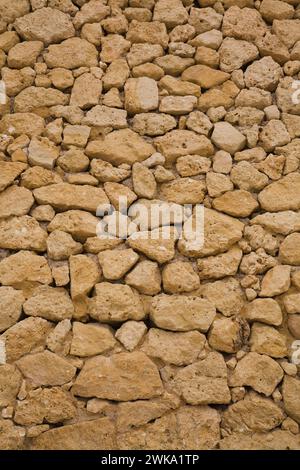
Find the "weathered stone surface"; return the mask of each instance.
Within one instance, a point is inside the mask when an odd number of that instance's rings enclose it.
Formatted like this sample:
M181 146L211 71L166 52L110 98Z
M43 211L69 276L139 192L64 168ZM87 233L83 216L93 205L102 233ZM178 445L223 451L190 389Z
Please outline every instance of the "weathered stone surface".
M146 336L141 348L141 350L149 356L155 358L160 359L166 363L174 364L180 366L189 364L195 361L203 348L205 343L205 336L196 331L181 333L166 332L155 328L151 328Z
M110 280L116 280L121 278L135 265L139 258L138 254L131 249L120 250L106 250L101 252L98 256L99 262L102 268L104 277Z
M161 289L161 274L157 263L147 260L143 260L136 265L131 271L131 272L126 275L125 280L126 284L127 284L134 288L142 294L149 295L154 295L159 293Z
M25 355L30 353L40 347L44 348L46 343L47 336L51 330L52 324L44 319L37 317L30 317L20 321L8 329L1 337L5 344L6 359L8 363L13 362Z
M0 399L1 407L4 407L13 404L14 400L15 400L20 388L22 378L20 373L16 366L8 364L0 365L0 385L1 383L0 392Z
M260 297L273 297L281 294L285 292L289 289L290 283L290 277L291 267L287 265L280 265L272 268L267 272L262 281L261 286Z
M36 386L51 386L62 385L70 381L74 376L77 369L67 361L59 356L49 351L44 351L46 352L31 354L23 357L17 361L17 366L25 377Z
M50 284L52 281L51 271L46 259L29 251L21 251L4 259L0 263L0 282L4 285L12 286L16 288L21 287L22 289L22 284L27 282L31 283Z
M277 181L272 183L264 189L260 193L258 198L262 208L267 211L274 212L292 210L298 210L300 206L300 184L299 186L300 179L300 175L297 173L292 173Z
M282 391L284 407L285 411L288 415L299 423L300 421L300 413L299 402L297 399L299 392L300 384L299 379L295 378L296 377L285 376L283 383Z
M0 122L0 132L8 133L14 136L18 136L24 134L28 135L30 137L41 134L44 130L45 123L43 118L32 113L28 112L20 112L22 113L8 114L3 116Z
M95 323L89 324L83 324L79 322L74 322L73 327L73 335L70 352L72 355L81 357L92 356L108 351L113 348L116 342L112 333L109 328L99 325Z
M209 300L198 297L194 297L186 296L161 294L161 295L153 297L150 309L150 317L157 327L173 331L187 331L196 329L206 333L214 319L216 312L215 308Z
M227 318L218 318L214 320L214 321L210 330L209 335L208 341L210 346L215 350L224 352L229 353L234 353L238 351L243 345L246 341L249 335L249 328L246 322L239 319Z
M141 301L138 294L128 286L119 284L114 284L107 282L103 282L96 285L95 290L96 296L90 299L89 304L88 311L92 318L104 322L109 322L124 321L129 319L138 320L142 319L145 315Z
M41 252L46 250L46 244L47 232L41 228L38 222L32 217L26 215L21 217L14 217L0 222L0 248L16 250L34 250Z
M185 401L189 404L195 405L218 404L226 404L230 402L230 392L227 383L227 371L225 362L222 355L216 352L211 352L206 358L184 368L179 371L172 382L172 386L176 392L180 394Z
M226 316L238 315L245 302L243 292L238 281L232 277L227 277L227 278L210 283L205 284L201 287L201 291L202 295L210 301L214 306L215 304L216 309Z
M242 257L242 251L238 247L234 246L225 253L214 256L210 256L197 260L197 263L199 271L199 275L200 279L217 279L222 278L226 276L232 276L236 274Z
M26 40L38 40L42 41L47 45L53 42L56 43L75 35L75 31L69 16L59 10L50 8L41 8L20 18L15 21L15 27L18 33Z
M63 288L55 288L47 286L42 286L36 288L33 292L32 296L25 302L23 308L26 315L33 316L39 316L52 321L60 321L66 318L71 318L74 311L73 305L67 291Z
M281 381L283 377L283 371L277 362L265 355L258 354L255 352L250 352L239 361L234 371L229 377L229 386L249 386L258 392L268 396L272 394L275 388Z
M82 370L76 380L72 390L75 395L85 397L95 397L109 399L117 401L124 401L151 398L162 394L162 385L157 368L151 360L142 352L132 352L130 353L122 353L106 357L100 356L93 358L86 362Z
M39 204L49 204L56 209L63 211L67 211L73 209L85 210L96 213L98 207L99 208L103 209L109 206L109 202L102 188L94 188L88 185L77 185L65 183L60 183L58 184L50 185L35 189L33 193L36 200Z
M33 111L38 108L55 106L58 105L65 105L68 101L68 97L58 90L45 88L43 87L30 86L19 93L16 97L14 103L14 109L16 113L25 113Z
M107 417L89 421L85 421L70 425L51 429L48 431L43 433L33 440L31 448L33 450L99 450L104 449L111 450L115 448L114 427L111 421Z
M283 241L280 247L280 256L281 262L287 264L292 265L296 265L296 266L300 265L300 235L297 233L293 233L289 235L283 240Z
M86 149L86 153L91 157L100 158L113 164L118 165L124 163L132 165L135 161L142 161L154 153L155 150L153 146L145 141L140 136L130 129L121 129L110 133L102 140L90 141Z
M243 149L246 142L246 138L235 128L230 124L226 122L215 123L214 130L212 136L212 140L215 145L219 148L232 154Z
M0 219L5 218L12 216L23 216L28 214L34 202L33 196L29 190L25 188L21 188L17 186L13 185L8 188L4 191L0 193Z
M280 307L278 303L274 299L268 298L262 299L256 299L249 303L244 306L241 313L249 322L259 321L257 322L265 323L269 325L280 326L282 322L282 312Z
M0 332L5 331L13 325L18 321L21 315L22 310L22 306L25 300L22 291L18 291L10 287L6 287L2 286L0 289L0 307L1 311L0 320ZM1 270L1 264L0 267Z
M229 432L244 432L245 428L249 431L262 432L269 431L280 425L283 420L284 416L281 408L269 399L261 396L254 392L250 392L244 399L232 405L224 412L222 420L222 426Z
M251 330L251 336L249 342L252 351L256 352L260 354L265 354L271 357L277 358L281 358L287 356L287 348L286 341L285 337L281 334L274 328L267 325L263 325L259 323L253 323Z
M178 247L181 252L190 256L200 257L217 254L228 250L228 249L242 238L243 224L239 221L229 216L220 213L214 210L205 208L204 213L204 245L199 249L189 249L188 238L179 240Z
M96 228L99 221L97 218L88 212L79 210L71 210L60 214L56 214L48 226L48 230L51 232L55 230L61 230L71 234L75 239L81 241L85 241L88 237L92 237L96 235Z
M67 40L57 45L53 45L49 46L48 51L45 55L45 61L49 68L62 67L68 69L74 69L80 67L90 67L97 66L97 51L94 45L83 39L75 37Z

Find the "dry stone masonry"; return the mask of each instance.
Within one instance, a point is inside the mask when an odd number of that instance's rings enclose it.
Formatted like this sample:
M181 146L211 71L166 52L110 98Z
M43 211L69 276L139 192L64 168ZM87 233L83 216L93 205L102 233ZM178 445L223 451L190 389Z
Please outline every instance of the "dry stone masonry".
M300 449L300 0L0 0L0 449L180 449ZM204 244L190 242L199 204L204 206ZM99 226L115 227L114 237L99 237ZM155 223L147 217L143 209L155 211ZM172 210L168 221L163 217Z

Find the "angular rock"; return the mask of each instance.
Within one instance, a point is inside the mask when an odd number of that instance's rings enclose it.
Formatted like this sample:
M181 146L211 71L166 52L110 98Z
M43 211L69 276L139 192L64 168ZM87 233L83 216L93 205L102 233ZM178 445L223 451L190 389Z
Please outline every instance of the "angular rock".
M212 142L219 148L232 154L233 154L241 150L245 147L246 141L246 137L234 127L230 124L226 122L220 122L215 124L214 129L212 135Z
M26 215L19 217L14 217L0 222L0 248L16 250L25 250L46 251L46 246L47 232L41 228L38 222L32 217Z
M110 329L104 326L93 323L88 324L84 324L80 322L74 322L73 327L73 334L70 352L71 355L76 356L83 357L92 356L96 355L101 354L113 348L116 342L112 333Z
M283 371L277 362L268 356L259 354L255 352L250 352L239 361L233 372L229 377L229 385L234 387L239 386L250 386L259 393L269 396L272 394L276 387L281 381L283 377Z
M48 51L45 55L45 61L48 67L51 68L61 67L67 69L75 69L81 67L96 67L98 54L95 46L84 39L77 37L66 40L57 45L49 45Z
M144 318L145 314L139 295L132 289L129 286L120 284L114 284L107 282L102 282L96 285L95 290L96 295L89 300L88 312L92 318L102 322L112 322L125 321L130 319L135 320L140 320Z
M153 297L150 308L150 316L155 325L160 328L175 331L182 331L199 330L206 333L214 319L216 312L215 308L209 300L198 297L194 297L186 296L161 294L161 295Z
M19 371L15 365L5 364L0 365L0 406L5 407L13 404L19 391L21 385L22 377Z
M108 207L109 201L102 188L95 188L88 185L77 185L65 183L56 184L46 186L34 190L33 193L36 200L39 204L49 204L56 209L64 211L67 211L71 209L83 209L95 213L99 207L103 210Z
M281 294L285 292L289 289L290 285L290 279L291 267L287 265L280 265L272 268L266 273L261 283L260 297L273 297Z
M71 318L74 311L74 307L67 291L63 288L57 288L46 286L40 286L34 290L31 297L25 302L23 306L25 314L29 316L38 316L51 321L60 321L67 318Z
M26 40L38 40L43 42L47 45L60 42L63 40L74 36L75 32L73 25L69 16L59 10L51 8L41 8L20 18L17 18L14 25L19 35Z
M150 398L161 395L163 390L162 384L158 370L152 361L142 352L125 353L115 354L109 357L100 356L93 358L86 362L82 370L76 380L72 388L72 392L77 396L86 397L95 397L119 401L125 401Z
M153 79L146 77L141 77L139 78L132 78L127 80L124 88L125 94L125 108L127 112L131 115L139 113L143 113L148 111L155 110L158 106L158 88L156 83Z
M212 283L206 283L201 286L201 294L212 303L219 312L226 316L238 315L245 302L243 292L237 279L229 277L224 279L216 281Z
M0 308L1 312L0 319L0 332L5 331L16 323L19 319L21 315L22 310L22 306L25 300L22 291L18 291L10 287L6 287L2 286L0 289ZM1 271L1 264L0 269Z
M102 140L90 141L86 149L87 156L100 158L113 164L114 165L119 165L123 163L132 165L135 162L144 160L154 153L155 151L154 147L143 139L136 133L129 129L122 129L111 132Z
M266 211L274 212L292 210L298 210L300 207L300 175L297 173L291 173L285 176L278 181L274 182L269 185L260 193L258 198L262 208Z
M246 318L250 322L255 322L255 321L267 324L268 325L280 326L283 318L281 309L278 303L274 299L268 298L262 299L256 299L249 303L244 306L242 310L241 315Z
M113 250L105 250L98 254L99 263L102 268L104 277L110 280L116 280L121 278L135 265L139 258L138 254L137 254L131 249L125 249L120 250L117 249Z
M291 377L286 375L283 382L282 391L284 407L286 413L293 419L300 423L300 413L299 402L297 398L299 394L300 386L300 380L295 377Z
M23 357L17 361L17 365L26 379L36 386L51 386L62 385L72 380L76 372L76 368L69 363L68 361L49 351L39 353L31 354Z

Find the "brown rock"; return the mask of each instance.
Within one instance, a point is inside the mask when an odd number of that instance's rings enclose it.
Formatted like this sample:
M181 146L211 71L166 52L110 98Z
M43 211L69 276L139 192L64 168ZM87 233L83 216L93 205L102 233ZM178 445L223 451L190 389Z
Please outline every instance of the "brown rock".
M300 385L300 380L294 377L285 376L283 383L282 391L284 407L285 411L288 415L299 423L300 421L300 413L299 402L297 398L299 393Z
M116 342L112 333L110 329L105 326L99 325L95 323L89 324L85 324L78 322L74 322L73 327L73 334L70 352L72 355L81 357L92 356L108 351L113 348Z
M290 277L291 267L287 265L280 265L272 268L266 273L262 281L261 286L261 290L259 295L262 297L273 297L281 294L285 292L289 289L290 285Z
M137 262L140 256L131 249L124 249L120 250L116 249L114 250L105 250L98 254L98 258L105 278L111 280L116 280L122 278Z
M254 352L250 352L239 361L235 369L229 379L229 385L234 387L239 386L249 386L258 392L267 396L271 395L276 387L281 381L283 377L283 371L276 361L265 355L261 355Z
M209 335L208 341L210 346L215 350L224 352L229 353L234 353L241 349L243 345L246 341L249 335L249 328L246 322L239 319L227 318L218 318L214 320L214 321L210 330Z
M227 277L227 278L210 283L203 284L201 287L201 294L213 304L217 310L221 312L224 316L238 315L245 302L243 292L237 279L231 277Z
M47 232L41 228L38 222L32 217L26 215L21 217L14 217L0 222L0 248L16 250L27 250L46 251L46 244Z
M206 358L184 368L179 371L172 382L172 386L177 393L179 393L188 404L196 405L217 404L228 404L230 401L230 392L227 383L227 370L225 362L222 355L216 352L210 352Z
M51 68L60 67L68 69L73 69L81 67L90 67L97 66L97 58L98 54L95 46L84 39L76 37L66 40L57 45L49 45L48 51L45 55L45 61L48 67Z
M19 371L15 365L5 364L0 365L0 399L1 407L5 407L9 405L13 404L19 391L20 385L21 385L22 377Z
M113 164L118 165L124 163L132 165L135 162L144 160L152 154L153 154L155 150L153 146L145 141L137 134L130 129L120 129L122 130L117 130L110 133L102 140L94 141L89 142L86 150L87 156L100 158Z
M280 307L278 303L274 299L268 298L262 299L256 299L249 303L244 306L242 310L241 315L243 316L250 322L258 321L269 325L280 326L282 322L282 312Z
M287 351L286 338L274 328L270 326L257 323L253 323L251 330L251 336L249 342L252 351L261 354L265 354L272 357L277 358L281 358L287 356Z
M168 332L155 328L151 328L148 333L140 349L149 356L161 360L165 363L174 364L178 366L186 365L194 362L204 346L205 342L205 336L196 331L181 333Z
M162 385L157 368L147 356L141 352L127 352L106 357L100 356L93 358L86 362L82 370L76 380L72 390L75 395L85 397L89 397L93 396L118 401L124 401L151 398L162 394Z
M33 316L39 316L51 321L60 321L67 318L71 318L74 312L74 308L67 291L63 288L57 288L46 286L40 286L33 291L32 295L24 304L23 308L26 315Z
M124 321L129 319L140 320L145 316L142 304L138 294L132 289L129 286L120 284L114 284L106 282L101 282L95 286L95 290L96 296L91 298L89 302L88 311L91 317L99 321L106 322Z
M74 376L77 369L67 361L59 356L46 350L45 352L32 354L25 356L17 361L17 366L28 380L36 386L49 386L62 385L70 381Z
M58 184L50 185L35 189L33 193L36 200L40 204L49 204L56 209L66 211L72 209L81 209L96 213L98 208L108 208L109 202L102 188L95 188L88 185L77 185L65 183L60 183Z
M125 278L125 283L134 288L142 294L149 295L154 295L159 293L161 289L161 276L159 268L157 263L147 260L143 260L137 264Z
M0 332L4 331L8 329L18 321L21 315L22 310L22 306L25 300L22 291L18 291L10 287L6 287L2 286L0 289L0 307L1 311L0 322Z
M150 317L157 327L173 331L188 331L196 329L206 333L214 319L216 312L214 306L209 300L196 297L160 294L162 295L153 297L150 308Z
M162 274L163 286L166 293L173 293L190 292L197 289L200 285L199 278L193 267L190 263L181 261L177 261L167 264L163 269Z
M203 88L208 89L220 85L224 82L230 78L230 76L228 73L218 70L216 70L205 65L194 65L189 67L183 72L181 76L183 80L189 81L198 85Z

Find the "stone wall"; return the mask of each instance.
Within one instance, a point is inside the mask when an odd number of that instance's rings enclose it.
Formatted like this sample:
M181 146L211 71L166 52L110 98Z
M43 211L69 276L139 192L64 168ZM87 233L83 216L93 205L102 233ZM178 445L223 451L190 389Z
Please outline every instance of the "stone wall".
M300 13L299 0L0 0L0 273L0 449L300 449L300 380L299 376L300 350ZM204 244L195 243L189 237L202 204L204 208ZM150 223L146 216L136 218L140 206L165 216L171 208L171 219ZM99 236L99 229L117 220L116 232L107 237ZM130 207L124 210L124 197Z

